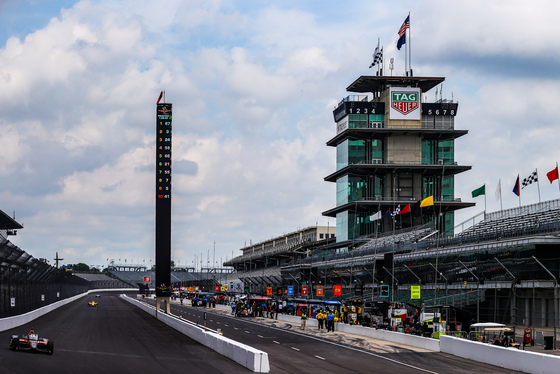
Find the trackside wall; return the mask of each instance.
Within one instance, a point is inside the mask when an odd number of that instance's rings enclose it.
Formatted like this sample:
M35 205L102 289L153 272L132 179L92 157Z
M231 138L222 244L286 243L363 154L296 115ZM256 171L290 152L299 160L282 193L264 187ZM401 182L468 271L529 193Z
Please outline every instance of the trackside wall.
M553 374L559 372L560 361L560 357L556 356L501 347L449 336L441 336L441 352L452 354L456 356L482 362L500 367L525 372L523 373Z
M270 372L270 367L267 353L225 337L214 332L208 331L190 322L178 317L161 312L158 313L155 308L137 300L123 295L121 295L125 300L149 313L157 319L194 340L210 348L224 356L255 372L266 373Z

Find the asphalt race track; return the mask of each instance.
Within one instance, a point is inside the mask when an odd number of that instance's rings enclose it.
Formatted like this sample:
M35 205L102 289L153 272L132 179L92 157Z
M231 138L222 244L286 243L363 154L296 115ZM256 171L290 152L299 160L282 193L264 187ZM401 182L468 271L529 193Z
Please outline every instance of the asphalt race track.
M0 348L0 374L21 373L94 373L98 374L129 373L139 374L148 373L251 373L247 369L161 323L138 308L119 298L117 293L99 293L103 297L94 299L99 302L99 307L88 307L87 303L93 299L93 295L77 300L25 325L0 333L0 342L4 343ZM32 327L40 336L54 341L54 355L22 351L12 351L8 348L10 335L27 333Z
M182 305L172 302L171 313L214 329L220 329L225 336L269 353L271 373L388 373L392 374L409 373L451 373L455 374L468 373L514 373L514 371L459 358L446 354L419 350L389 342L377 341L376 346L368 345L367 349L362 348L364 339L351 334L318 332L316 327L307 327L305 334L296 326L288 326L275 320L247 317L235 318L227 312L209 308L191 307L189 303ZM344 342L337 341L344 334Z
M104 374L123 373L229 373L246 373L250 371L161 323L138 308L119 298L117 293L99 293L103 296L94 300L99 301L99 307L88 307L87 303L95 298L91 295L64 306L26 325L0 333L0 342L6 342L0 348L0 373L100 373ZM225 336L262 350L268 353L272 373L331 373L335 374L354 373L509 373L514 372L444 354L414 350L388 343L361 348L357 345L334 341L342 332L323 337L302 332L296 328L252 318L233 318L225 312L172 304L172 313L216 329L221 329ZM10 335L28 332L32 328L40 335L55 341L53 356L42 353L15 352L8 349Z

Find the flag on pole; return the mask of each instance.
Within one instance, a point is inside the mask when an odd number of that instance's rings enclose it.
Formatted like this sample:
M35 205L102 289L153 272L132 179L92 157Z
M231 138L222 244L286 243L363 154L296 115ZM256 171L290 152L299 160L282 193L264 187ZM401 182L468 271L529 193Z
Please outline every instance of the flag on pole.
M474 198L481 195L485 195L485 183L484 185L472 191L472 198Z
M406 31L409 27L410 25L410 14L405 20L401 26L398 32L399 38L397 45L397 49L400 50L402 46L402 45L406 43Z
M434 204L433 199L433 195L426 198L421 201L420 205L421 209L422 207L433 206Z
M399 204L395 210L394 212L393 210L392 217L394 217L399 214L400 214L400 205Z
M535 170L529 177L525 178L522 182L522 188L524 188L534 182L538 182L537 170Z
M382 214L381 211L379 211L373 215L367 217L369 221L369 222L373 222L382 218Z
M159 104L163 96L163 92L162 90L157 101L157 104Z
M520 196L520 191L519 174L518 176L513 189L513 193L517 195L518 196Z
M496 200L500 200L501 198L501 181L500 179L496 190L495 193Z
M558 165L557 167L556 165L555 169L554 169L547 173L547 177L551 183L555 180L559 179Z
M378 64L382 62L383 56L383 48L380 49L379 44L379 38L378 40L378 44L374 51L374 52L372 56L373 57L373 61L369 68L371 68Z
M410 204L407 204L400 212L399 214L403 214L410 213L411 211Z
M385 214L384 214L382 218L388 217L391 216L391 212L390 207Z

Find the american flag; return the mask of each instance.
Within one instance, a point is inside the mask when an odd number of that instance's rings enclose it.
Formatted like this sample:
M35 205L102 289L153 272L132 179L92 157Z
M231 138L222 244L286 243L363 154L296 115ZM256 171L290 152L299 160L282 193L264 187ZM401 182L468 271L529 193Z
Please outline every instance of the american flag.
M409 28L410 24L410 16L407 16L407 17L404 22L400 28L398 32L399 38L401 38L405 33L408 28Z
M537 170L535 170L529 177L525 178L522 182L522 188L523 188L534 182L538 182Z

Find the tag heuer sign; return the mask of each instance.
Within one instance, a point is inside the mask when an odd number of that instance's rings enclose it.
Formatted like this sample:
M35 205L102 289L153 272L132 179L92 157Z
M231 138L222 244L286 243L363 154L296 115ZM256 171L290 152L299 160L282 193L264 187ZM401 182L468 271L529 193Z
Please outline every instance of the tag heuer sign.
M410 88L390 87L390 119L420 120L420 88Z

